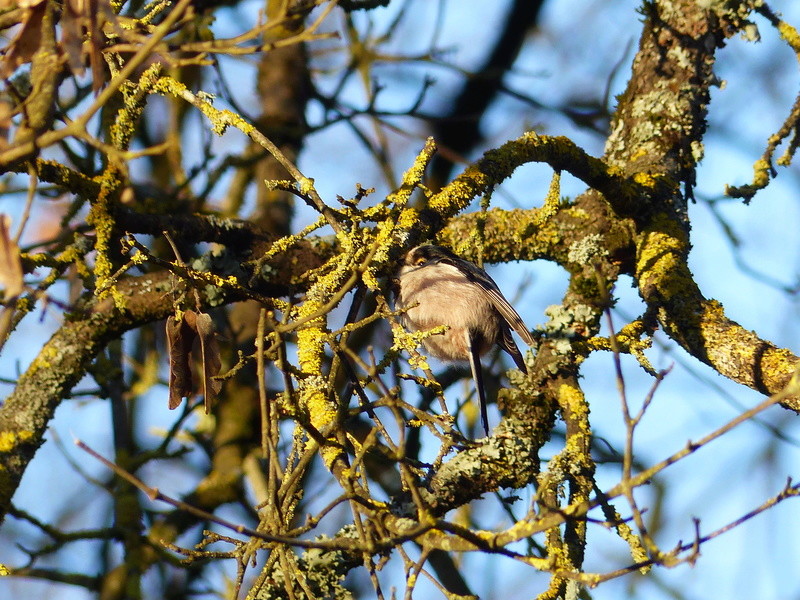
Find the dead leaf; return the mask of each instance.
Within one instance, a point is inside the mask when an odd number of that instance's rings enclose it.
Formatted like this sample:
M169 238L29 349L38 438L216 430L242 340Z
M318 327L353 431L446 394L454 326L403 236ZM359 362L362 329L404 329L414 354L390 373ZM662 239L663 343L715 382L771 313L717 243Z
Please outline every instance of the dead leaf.
M9 231L11 220L7 215L0 215L0 285L5 288L5 300L8 301L20 295L24 288L22 263L21 262L20 251L17 245L11 237Z
M177 320L174 316L169 316L166 323L167 349L170 369L169 376L169 409L175 409L180 405L184 397L190 396L192 392L192 379L190 355L195 336L193 329L187 324L186 319Z
M193 388L193 384L191 368L193 359L200 362L202 373L201 381L206 413L210 412L212 403L221 389L221 382L213 378L220 373L221 357L212 319L208 314L187 309L179 321L172 316L167 319L167 336L170 365L169 406L172 410L179 405L184 397L191 395Z
M115 28L117 17L112 8L109 0L64 0L61 22L62 34L60 42L72 72L77 75L83 75L85 68L85 58L88 54L92 75L93 92L97 93L104 83L106 75L103 65L102 51L106 43L106 36L104 32L104 26L109 23Z
M205 410L208 415L212 402L220 392L223 383L213 377L219 374L221 367L221 356L212 319L208 314L200 313L197 317L197 332L200 343L201 355L201 362L203 370L203 392L205 399Z
M29 62L40 47L42 39L42 25L46 9L46 2L27 5L20 29L8 45L4 58L0 64L0 77L7 78L20 66Z
M73 74L82 75L85 71L83 56L83 26L86 19L84 12L90 3L82 0L64 0L61 21L62 32L61 45L67 57L68 64Z

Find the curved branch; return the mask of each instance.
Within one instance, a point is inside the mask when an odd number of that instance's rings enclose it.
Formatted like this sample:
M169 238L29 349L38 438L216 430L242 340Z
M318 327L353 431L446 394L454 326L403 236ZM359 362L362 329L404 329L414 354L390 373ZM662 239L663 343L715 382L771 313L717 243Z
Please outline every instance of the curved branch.
M172 306L169 291L170 286L168 278L144 277L118 285L127 300L124 310L115 309L112 301L106 300L93 302L83 314L75 315L57 330L22 376L0 410L0 517L4 517L26 467L43 441L45 431L57 407L87 370L91 362L107 342L120 336L126 331L145 323L166 317Z
M621 97L604 158L627 173L651 174L684 182L686 196L690 198L696 165L702 156L702 145L710 88L716 81L713 72L716 48L747 23L734 7L717 6L713 15L692 0L676 0L674 10L662 10L659 3L646 3L647 18L628 88ZM796 356L760 338L727 317L720 303L705 298L689 270L687 259L690 246L684 204L676 194L667 195L653 194L648 200L656 204L647 220L637 222L635 266L630 273L635 276L642 297L651 309L655 309L666 332L691 354L728 378L765 394L773 394L783 389L800 362ZM800 412L800 400L787 397L782 406ZM605 194L616 211L618 205Z
M667 333L692 355L731 380L767 395L775 394L784 389L794 373L800 365L800 359L787 350L778 348L727 317L721 303L705 298L690 272L686 259L689 247L688 236L678 224L666 218L654 220L652 226L641 232L638 238L635 276L642 296L648 306L656 308L659 319ZM784 407L800 413L800 398L788 397L781 402Z
M173 310L174 278L168 271L123 280L116 283L116 288L124 302L116 307L112 299L99 300L90 296L85 306L75 311L65 323L54 333L22 376L0 409L0 520L4 517L27 466L43 442L46 429L57 407L86 372L91 362L109 341L120 337L126 332L146 324L166 318ZM261 281L262 290L275 296L285 293L285 283L304 273L315 260L309 244L298 244L294 251L277 257L272 273L281 274L281 281ZM227 290L220 289L215 302L231 302L244 299Z

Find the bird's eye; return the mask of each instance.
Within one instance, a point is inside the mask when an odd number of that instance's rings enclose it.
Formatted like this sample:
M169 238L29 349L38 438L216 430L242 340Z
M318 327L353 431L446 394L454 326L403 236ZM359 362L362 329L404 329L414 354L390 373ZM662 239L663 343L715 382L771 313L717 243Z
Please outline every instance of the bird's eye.
M426 261L427 260L423 257L422 256L415 258L413 262L415 266L422 266Z

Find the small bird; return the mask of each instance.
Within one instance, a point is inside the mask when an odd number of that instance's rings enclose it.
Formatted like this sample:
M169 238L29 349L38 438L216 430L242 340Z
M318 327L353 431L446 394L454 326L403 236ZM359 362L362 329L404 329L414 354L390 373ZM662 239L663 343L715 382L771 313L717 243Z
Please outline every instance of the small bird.
M428 337L422 343L430 354L440 359L451 361L468 360L479 397L482 423L487 435L489 433L485 394L480 359L493 345L497 344L510 355L519 369L527 374L523 357L512 336L511 329L517 332L527 345L532 345L534 341L519 315L502 294L494 280L481 268L460 258L447 249L429 244L415 247L408 252L399 271L399 289L395 308L405 311L402 316L403 324L411 331L429 330L438 326L449 326L445 334Z

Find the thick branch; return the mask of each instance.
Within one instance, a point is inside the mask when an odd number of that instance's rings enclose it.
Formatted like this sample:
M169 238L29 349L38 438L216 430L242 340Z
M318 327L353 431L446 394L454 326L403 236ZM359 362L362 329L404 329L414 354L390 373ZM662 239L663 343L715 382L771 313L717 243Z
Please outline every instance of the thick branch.
M237 249L247 248L258 242L265 245L273 239L263 233L249 221L233 219L222 219L212 215L186 214L149 214L137 212L118 206L114 213L115 220L119 228L128 232L155 235L161 235L163 231L167 231L185 243L215 242Z
M74 315L56 331L20 379L0 410L0 507L0 515L5 516L12 497L30 460L43 441L44 433L58 405L85 373L92 360L108 341L118 338L126 331L151 321L166 317L171 307L168 279L144 277L119 287L127 299L125 310L114 309L112 301L101 301L93 303L84 314Z
M91 362L108 341L121 337L126 332L148 323L163 319L173 311L174 278L168 271L122 280L115 285L125 305L118 307L111 299L99 300L90 297L85 307L75 311L50 339L20 379L0 410L0 515L4 516L25 469L43 440L46 429L57 407L86 372ZM281 275L280 282L262 281L262 291L274 294L285 294L285 284L306 271L311 263L316 266L315 251L307 244L299 243L293 252L277 257L270 272ZM231 302L245 298L221 289L216 301Z
M775 394L783 390L800 364L800 359L787 350L778 348L727 317L720 302L705 298L693 278L686 261L689 245L687 235L676 222L664 217L638 235L636 275L642 297L649 306L657 308L659 318L666 332L692 355L712 367L723 376L767 395ZM795 397L789 397L781 405L800 413L800 401Z
M702 157L702 145L710 86L716 82L712 71L716 49L745 22L735 8L718 7L715 15L691 0L680 0L676 2L647 4L647 18L629 84L615 114L612 134L607 142L605 159L628 174L639 173L637 180L644 183L643 172L683 182L690 197L696 164ZM694 356L730 379L766 394L771 394L783 389L800 361L788 351L777 348L728 318L720 304L706 299L689 271L687 260L690 244L684 206L676 194L669 195L653 194L647 200L654 203L648 220L640 221L636 238L636 263L632 273L636 278L642 298L655 309L666 332ZM783 405L796 411L800 410L800 402L790 397ZM609 198L616 211L618 206Z

